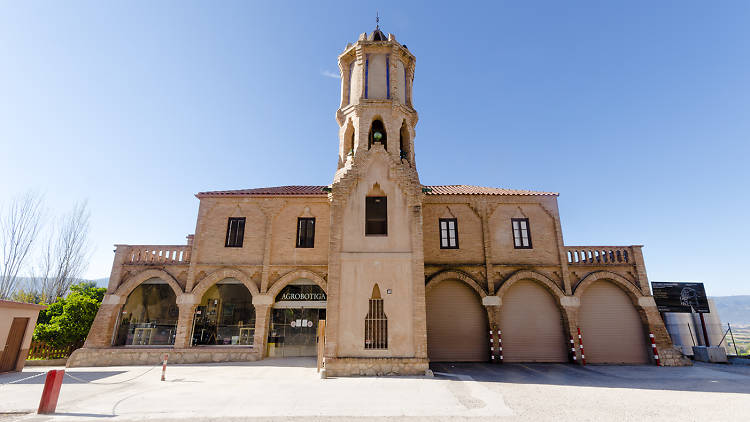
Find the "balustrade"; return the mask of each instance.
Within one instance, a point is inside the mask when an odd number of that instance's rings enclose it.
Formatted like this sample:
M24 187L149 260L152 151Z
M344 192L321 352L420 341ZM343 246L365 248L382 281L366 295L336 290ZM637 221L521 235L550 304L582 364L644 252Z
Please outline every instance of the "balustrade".
M633 264L634 257L632 247L628 246L566 246L565 249L569 265L614 265Z
M186 245L130 245L130 248L125 257L124 262L126 264L185 264L190 262L190 255L191 247Z

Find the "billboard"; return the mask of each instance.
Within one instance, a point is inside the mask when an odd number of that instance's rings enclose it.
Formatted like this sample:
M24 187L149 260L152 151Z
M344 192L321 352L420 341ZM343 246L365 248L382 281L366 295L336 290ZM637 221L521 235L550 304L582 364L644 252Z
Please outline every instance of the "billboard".
M703 283L683 282L651 282L653 294L657 307L660 312L677 312L688 313L692 312L705 313L709 313L709 307Z

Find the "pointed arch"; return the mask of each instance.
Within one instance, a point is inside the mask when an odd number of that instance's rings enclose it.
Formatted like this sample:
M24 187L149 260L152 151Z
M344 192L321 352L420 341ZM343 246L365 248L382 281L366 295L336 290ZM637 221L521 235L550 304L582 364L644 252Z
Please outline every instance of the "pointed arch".
M195 286L191 293L197 298L200 299L211 286L224 279L231 278L236 279L248 288L252 296L259 295L259 290L256 284L251 280L249 275L235 268L223 268L215 271L208 275Z
M496 293L496 296L501 297L509 290L512 285L521 280L531 280L540 284L554 296L558 300L565 295L563 291L560 288L558 284L545 275L535 271L527 270L521 270L514 273L501 284Z
M400 128L399 133L400 155L400 159L406 159L407 161L411 161L411 146L409 130L406 119L404 119Z
M291 282L300 279L307 279L312 281L327 293L327 283L325 279L319 275L309 270L294 270L285 274L276 281L270 288L267 294L272 297L275 298L278 293Z
M593 283L599 280L605 280L611 282L623 290L628 296L636 307L640 307L639 302L639 298L644 296L642 292L633 284L621 275L608 271L601 270L603 271L596 271L588 274L575 286L574 295L580 299L585 290Z
M381 143L387 151L387 133L385 125L381 116L377 116L373 118L368 137L368 149L370 149L374 143Z
M462 281L478 293L481 298L487 297L487 293L485 290L475 278L468 273L460 270L451 269L453 270L444 270L430 277L425 287L425 294L443 281L454 280Z
M173 290L176 296L183 294L183 289L172 275L164 270L158 269L148 269L135 274L131 276L123 283L118 287L114 294L123 298L127 298L136 287L149 279L158 278L166 282Z

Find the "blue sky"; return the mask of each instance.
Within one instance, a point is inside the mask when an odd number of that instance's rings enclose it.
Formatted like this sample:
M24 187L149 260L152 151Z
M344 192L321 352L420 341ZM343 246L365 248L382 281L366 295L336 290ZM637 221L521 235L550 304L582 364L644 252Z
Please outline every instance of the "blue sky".
M51 213L61 213L87 198L92 214L93 257L88 277L109 276L113 243L182 244L194 230L198 202L193 193L206 190L331 182L336 165L337 125L334 118L339 98L336 57L360 33L373 30L376 7L383 31L392 33L417 56L413 103L420 114L415 151L423 184L467 184L558 191L565 243L569 245L642 245L651 281L704 280L710 295L750 294L750 280L746 277L750 172L747 165L750 118L750 1L517 2L459 3L409 2L266 2L2 2L0 11L0 201L30 189L44 193Z

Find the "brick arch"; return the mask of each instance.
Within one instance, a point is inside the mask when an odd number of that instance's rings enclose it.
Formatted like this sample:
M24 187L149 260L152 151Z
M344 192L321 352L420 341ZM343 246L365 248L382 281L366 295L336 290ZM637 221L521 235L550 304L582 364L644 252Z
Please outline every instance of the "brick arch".
M281 290L292 282L299 279L308 279L312 281L327 293L327 283L325 279L319 275L309 270L294 270L285 274L277 280L276 280L267 293L270 296L274 298Z
M147 280L154 278L158 278L166 282L173 290L176 296L183 294L183 289L172 275L164 270L158 269L148 269L135 274L131 276L123 283L118 287L114 294L125 298L137 287Z
M642 292L629 281L622 276L609 271L596 271L586 275L576 286L574 292L574 296L580 298L587 288L596 281L603 280L611 282L623 290L628 296L636 307L637 309L641 308L638 302L639 298L643 296Z
M566 296L560 288L558 284L545 275L535 271L525 270L521 270L514 273L502 283L496 292L496 295L502 298L512 285L522 280L530 280L540 284L559 301L561 297Z
M429 280L425 287L425 294L443 281L452 280L456 280L464 282L466 284L479 294L481 298L487 297L487 292L480 285L478 281L473 278L470 274L460 270L444 270L432 276Z
M200 300L208 289L219 281L229 278L237 279L249 290L252 296L259 295L259 290L257 286L246 273L234 268L222 268L211 273L202 280L193 288L192 293L196 299Z

